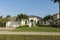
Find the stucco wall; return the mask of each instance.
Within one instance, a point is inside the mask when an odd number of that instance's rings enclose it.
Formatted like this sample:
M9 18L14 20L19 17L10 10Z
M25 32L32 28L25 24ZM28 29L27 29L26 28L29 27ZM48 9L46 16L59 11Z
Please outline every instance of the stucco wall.
M19 26L18 22L12 22L10 21L6 23L6 27L18 27Z

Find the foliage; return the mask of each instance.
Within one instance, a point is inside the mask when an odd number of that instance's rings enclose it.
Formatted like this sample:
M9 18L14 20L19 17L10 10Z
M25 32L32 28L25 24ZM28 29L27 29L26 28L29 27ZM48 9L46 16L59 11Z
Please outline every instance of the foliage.
M49 20L53 20L53 16L49 15L45 16L43 19L44 21Z
M5 22L9 21L11 17L10 15L7 15L4 19Z
M18 14L17 16L17 20L26 19L28 19L28 16L24 14Z
M39 27L53 27L50 25L39 25Z
M0 23L0 27L4 26L3 25L1 21Z
M59 14L60 14L60 0L53 0L55 4L57 2L59 3ZM59 16L60 16L60 15Z
M5 24L5 22L0 22L0 27L5 27L6 22Z
M0 27L5 27L6 23L6 22L10 20L10 19L8 18L12 16L8 15L4 18L2 17L4 16L0 16Z
M30 27L28 25L24 25L23 27Z
M5 25L4 22L3 18L4 17L0 16L0 27L3 27Z
M7 14L6 18L10 18L12 16L8 15Z
M0 17L0 21L4 20L3 19L1 15Z
M60 2L60 0L52 0L55 2Z

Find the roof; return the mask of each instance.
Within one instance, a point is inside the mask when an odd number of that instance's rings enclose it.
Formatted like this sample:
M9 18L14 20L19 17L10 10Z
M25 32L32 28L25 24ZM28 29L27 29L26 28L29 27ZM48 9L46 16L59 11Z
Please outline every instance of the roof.
M28 18L36 18L43 19L41 17L30 15L32 16L28 16Z
M60 15L60 13L56 13L58 14L54 14L53 16Z
M10 21L16 21L16 16L14 16L10 18Z

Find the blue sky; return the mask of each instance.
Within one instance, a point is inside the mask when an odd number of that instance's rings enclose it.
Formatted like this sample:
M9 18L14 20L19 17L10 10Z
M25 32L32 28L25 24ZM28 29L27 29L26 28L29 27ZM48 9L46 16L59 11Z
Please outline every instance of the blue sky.
M0 0L0 17L2 14L5 18L6 15L16 16L18 14L23 13L29 15L34 15L38 16L43 17L50 14L51 15L55 14L59 12L59 8L58 3L53 3L53 1L49 0Z

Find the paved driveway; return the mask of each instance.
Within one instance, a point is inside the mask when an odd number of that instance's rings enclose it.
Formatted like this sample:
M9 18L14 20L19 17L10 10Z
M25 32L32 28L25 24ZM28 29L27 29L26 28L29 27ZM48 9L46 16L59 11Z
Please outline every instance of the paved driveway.
M0 28L0 31L9 31L14 29L16 28Z

